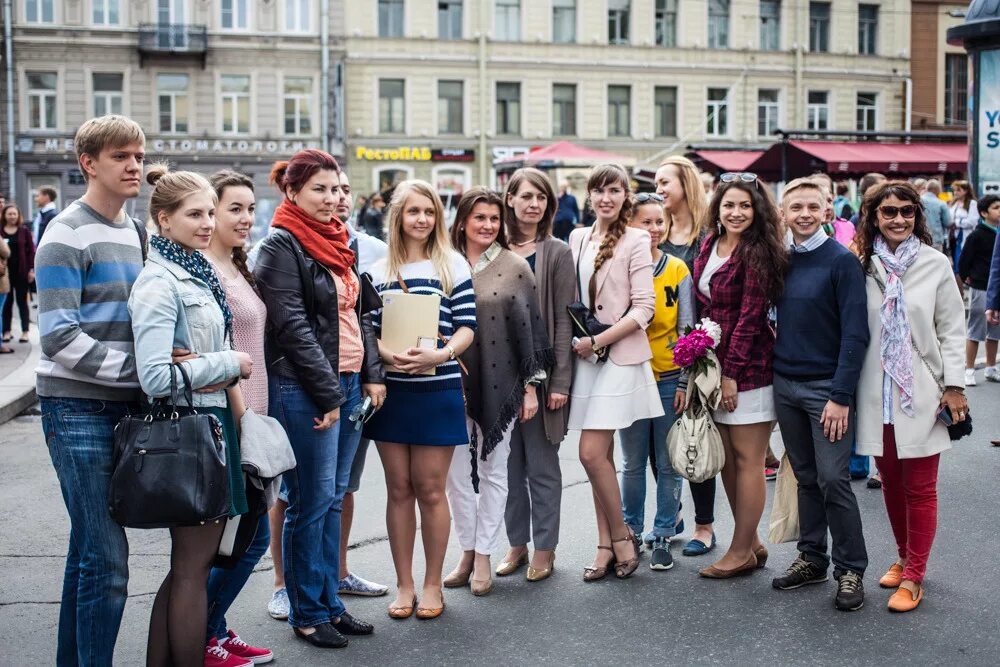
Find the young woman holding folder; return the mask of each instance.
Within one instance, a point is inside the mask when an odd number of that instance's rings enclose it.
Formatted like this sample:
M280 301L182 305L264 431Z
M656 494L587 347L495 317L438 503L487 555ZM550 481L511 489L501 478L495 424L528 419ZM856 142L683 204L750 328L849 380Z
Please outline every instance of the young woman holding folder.
M271 180L285 196L272 217L272 233L262 241L255 267L257 285L267 309L268 331L265 344L269 384L268 391L269 411L286 429L297 459L297 467L282 478L289 495L283 534L284 571L290 606L288 620L296 635L316 647L337 648L348 645L347 635L371 634L373 626L349 615L338 595L341 508L360 434L349 419L366 396L377 409L385 398L384 374L369 316L361 313L361 284L346 225L335 214L341 198L340 168L332 156L320 150L307 149L273 165Z
M384 340L395 335L381 330L383 310L375 313L374 322L380 333L380 353L384 362L392 367L387 376L388 397L384 407L369 420L363 434L376 442L385 473L388 495L386 520L397 579L398 594L388 611L391 618L403 619L415 614L422 619L436 619L443 611L442 572L451 521L446 495L446 482L455 447L469 444L465 418L462 370L457 359L471 344L476 326L476 306L469 265L449 244L442 203L431 184L413 179L397 185L388 213L389 255L372 266L373 281L385 299L394 294L434 295L440 298L437 339L425 338L406 349L388 350ZM412 568L416 523L415 504L419 506L426 567L419 608Z

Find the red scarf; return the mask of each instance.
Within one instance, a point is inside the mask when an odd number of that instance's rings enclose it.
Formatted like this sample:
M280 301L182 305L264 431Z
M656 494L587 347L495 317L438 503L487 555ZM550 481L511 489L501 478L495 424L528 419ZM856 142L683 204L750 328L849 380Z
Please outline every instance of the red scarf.
M350 271L355 259L355 254L349 245L349 234L345 224L335 215L329 223L321 223L310 216L302 209L286 198L276 210L270 226L287 230L296 238L310 256L331 271L342 277Z

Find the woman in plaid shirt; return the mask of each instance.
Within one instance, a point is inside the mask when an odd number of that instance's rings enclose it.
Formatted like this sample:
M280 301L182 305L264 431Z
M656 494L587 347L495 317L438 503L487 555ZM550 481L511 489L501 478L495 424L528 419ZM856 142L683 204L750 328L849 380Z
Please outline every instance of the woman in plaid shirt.
M768 553L756 531L764 508L766 492L762 470L775 415L772 388L772 359L775 336L768 320L769 306L781 293L788 260L782 237L779 213L770 194L751 173L722 173L721 182L709 206L709 232L696 259L694 274L700 316L712 319L722 327L722 338L716 350L722 369L722 403L714 414L726 451L726 462L721 475L735 519L734 535L729 550L717 563L699 571L707 578L726 578L749 573L765 564Z

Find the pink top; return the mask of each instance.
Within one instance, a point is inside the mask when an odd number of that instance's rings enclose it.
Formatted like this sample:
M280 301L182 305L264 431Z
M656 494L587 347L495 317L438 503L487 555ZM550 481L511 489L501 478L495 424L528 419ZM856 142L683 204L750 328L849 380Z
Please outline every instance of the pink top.
M238 274L236 278L229 278L216 268L216 272L226 294L227 301L233 316L233 343L236 350L250 354L253 364L253 370L250 377L240 381L240 387L248 408L261 415L268 415L268 381L264 350L266 315L266 306L254 289L242 274Z
M359 284L352 273L348 272L346 281L331 271L337 289L339 317L339 372L344 373L348 372L357 373L361 371L364 355L363 341L359 322L355 308L359 294Z
M836 218L833 223L834 235L835 240L846 247L850 247L854 239L856 231L854 226L850 221L840 218Z

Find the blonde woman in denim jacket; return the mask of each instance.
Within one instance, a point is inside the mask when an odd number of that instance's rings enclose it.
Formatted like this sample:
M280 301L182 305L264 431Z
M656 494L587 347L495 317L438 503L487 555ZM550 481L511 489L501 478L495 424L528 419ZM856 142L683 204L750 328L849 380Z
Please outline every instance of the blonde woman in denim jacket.
M193 406L220 418L225 436L232 501L231 517L247 511L235 421L229 408L226 388L251 374L252 362L248 354L230 349L228 342L232 319L219 281L207 260L198 252L208 247L215 224L216 193L204 178L191 172L168 173L166 166L152 166L146 179L154 186L149 208L160 234L151 238L148 260L133 287L128 304L133 329L138 377L143 390L150 398L168 397L175 363L182 363L194 389ZM170 569L154 600L147 649L147 666L203 664L207 615L206 582L224 530L224 521L172 528Z

